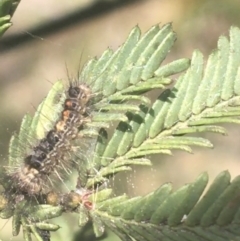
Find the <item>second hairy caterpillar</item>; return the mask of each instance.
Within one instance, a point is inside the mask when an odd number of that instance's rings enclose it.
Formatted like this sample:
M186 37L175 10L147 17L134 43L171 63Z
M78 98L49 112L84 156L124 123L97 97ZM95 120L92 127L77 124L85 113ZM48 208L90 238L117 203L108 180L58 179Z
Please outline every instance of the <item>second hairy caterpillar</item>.
M52 181L51 176L55 175L62 180L60 173L64 170L68 172L67 168L69 164L68 152L71 148L71 141L77 137L78 129L82 128L85 123L90 121L88 104L92 94L91 89L84 83L71 82L66 91L61 81L58 81L53 87L48 96L39 107L37 112L33 118L26 115L22 123L19 135L12 138L11 143L13 151L9 153L9 158L12 163L11 167L8 171L8 176L11 182L14 191L29 195L35 195L47 192ZM22 148L26 152L24 160L17 160ZM37 144L28 143L30 139L37 140ZM17 163L23 161L22 164ZM45 123L47 119L48 124Z

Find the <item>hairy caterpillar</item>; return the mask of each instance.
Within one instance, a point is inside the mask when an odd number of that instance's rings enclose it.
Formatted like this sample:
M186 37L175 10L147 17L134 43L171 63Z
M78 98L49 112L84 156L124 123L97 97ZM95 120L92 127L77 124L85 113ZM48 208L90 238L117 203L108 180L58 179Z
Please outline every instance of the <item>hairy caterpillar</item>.
M47 192L52 182L51 176L56 176L60 179L62 170L68 171L67 169L69 162L68 152L71 148L71 141L77 137L78 131L85 123L90 121L90 118L88 104L92 95L91 89L84 83L71 82L68 88L63 93L64 87L61 81L59 81L53 86L53 90L39 108L40 113L37 113L33 119L23 121L19 135L13 137L11 141L12 149L15 149L14 153L9 153L9 157L14 164L8 171L9 182L12 182L12 189L16 192L31 195L35 195ZM37 137L37 143L27 150L23 162L19 165L17 160L20 150L30 144L21 142L27 139L32 139L28 137ZM46 128L46 119L52 124ZM38 125L42 125L42 128L36 128L35 121ZM39 133L33 133L37 129ZM30 122L30 126L27 126L28 122ZM27 131L29 127L31 131ZM13 166L17 164L17 167Z

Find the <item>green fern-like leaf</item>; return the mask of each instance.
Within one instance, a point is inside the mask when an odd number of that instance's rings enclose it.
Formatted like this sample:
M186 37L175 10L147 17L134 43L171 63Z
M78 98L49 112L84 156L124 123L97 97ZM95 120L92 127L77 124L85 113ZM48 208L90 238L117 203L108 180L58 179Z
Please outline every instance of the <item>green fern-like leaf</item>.
M150 100L139 94L155 89L165 89L168 85L172 83L170 76L183 71L187 69L189 65L189 59L181 59L163 67L160 66L176 39L176 34L173 32L171 24L166 24L161 29L158 25L153 27L140 38L141 33L139 28L135 27L131 32L125 43L114 53L110 50L106 50L99 59L92 59L84 68L79 78L91 86L92 91L95 96L92 101L93 110L91 123L88 125L91 129L94 126L100 127L102 122L105 128L107 123L114 121L127 121L125 112L129 111L135 113L139 111L139 107L135 103L141 103L150 104Z
M90 179L87 186L90 186L97 182L105 180L104 178L120 171L131 170L130 165L138 164L143 165L150 165L150 161L144 156L158 153L171 154L171 150L176 149L192 152L191 146L213 147L210 141L201 137L187 136L184 134L202 132L214 132L225 134L225 129L217 124L222 123L239 123L240 109L239 95L240 91L239 81L240 77L240 45L239 41L240 37L240 30L233 26L230 30L230 41L225 37L220 37L218 44L218 49L211 54L204 70L203 56L199 51L195 51L192 57L191 65L187 72L179 77L173 90L167 89L160 95L150 108L144 105L139 106L140 112L136 113L128 112L128 122L120 122L115 132L109 141L105 140L104 145L100 143L101 149L96 148L97 157L94 160L97 166L101 166L99 173L99 178ZM106 139L106 135L100 138L101 140Z
M139 241L166 240L191 240L195 241L206 240L212 241L225 240L240 240L240 234L239 228L240 220L240 201L239 197L240 189L240 175L233 179L235 180L230 181L230 175L226 170L218 175L202 198L200 198L208 182L208 175L205 173L201 174L193 183L185 185L176 191L172 193L172 185L168 183L163 185L155 191L143 197L137 197L129 199L125 196L113 198L98 203L95 210L90 215L97 217L123 240L135 240Z

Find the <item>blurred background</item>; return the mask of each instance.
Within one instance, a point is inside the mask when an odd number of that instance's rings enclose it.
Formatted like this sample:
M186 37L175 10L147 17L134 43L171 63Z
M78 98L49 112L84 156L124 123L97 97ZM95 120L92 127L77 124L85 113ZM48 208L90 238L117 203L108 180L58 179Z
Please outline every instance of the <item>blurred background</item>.
M211 50L216 48L219 35L227 35L231 24L240 27L240 0L222 0L133 0L92 0L72 1L62 0L60 5L58 0L39 1L35 0L30 1L22 0L19 5L12 19L13 25L4 36L0 43L0 103L2 103L0 110L0 153L3 161L7 157L8 145L11 136L14 132L18 132L22 117L27 113L34 113L36 107L46 95L54 82L59 79L67 79L67 72L74 76L84 63L95 56L99 56L107 47L115 49L123 43L133 27L139 25L143 33L156 24L162 25L169 22L173 22L173 28L177 33L178 39L165 62L184 57L190 57L194 49L200 49L204 54L206 59ZM211 150L200 148L193 148L193 155L178 151L173 152L174 156L153 156L153 167L134 168L133 172L115 176L114 186L117 194L125 192L131 196L142 195L154 190L166 182L172 182L175 189L186 183L193 181L201 172L208 171L211 182L217 174L224 170L229 170L233 178L240 173L240 127L235 125L224 125L228 130L229 135L224 137L216 134L202 134L213 142L215 148ZM21 240L21 236L11 237L11 221L0 220L0 239L5 240ZM65 227L55 236L56 240L75 240L67 236L78 231L78 226L68 232ZM90 231L85 238L80 240L94 240ZM106 240L120 240L110 233ZM71 222L64 218L65 222ZM67 225L62 223L62 227Z

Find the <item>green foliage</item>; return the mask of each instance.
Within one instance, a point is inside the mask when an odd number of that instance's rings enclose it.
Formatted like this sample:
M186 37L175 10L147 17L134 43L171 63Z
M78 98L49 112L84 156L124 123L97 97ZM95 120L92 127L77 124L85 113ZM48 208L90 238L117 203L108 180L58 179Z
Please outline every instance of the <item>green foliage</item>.
M100 127L101 123L105 129L107 124L110 125L112 121L126 121L127 119L125 112L129 111L134 113L139 111L139 107L136 103L141 103L150 104L150 100L145 96L139 95L154 89L165 89L167 85L172 83L170 76L183 71L189 67L189 59L181 59L163 67L160 66L176 39L176 35L172 30L171 24L167 24L160 29L158 25L153 27L140 39L141 32L139 28L135 27L131 32L127 40L117 51L113 52L109 49L105 51L99 59L92 59L85 67L79 77L84 82L90 85L95 96L92 102L92 110L93 108L92 120L89 124L90 128L94 126Z
M10 16L8 15L0 18L0 38L4 33L12 24L10 22Z
M239 240L240 233L239 229L240 219L240 204L239 200L240 186L240 176L236 177L231 183L229 171L224 171L218 175L210 186L208 190L200 200L200 198L208 182L208 175L205 173L201 174L193 183L185 185L172 193L172 185L168 183L163 185L155 191L143 197L138 197L120 200L120 197L114 198L98 204L98 206L92 215L97 216L107 226L124 240L132 240L132 238L140 241L151 240L178 240L182 241L187 240L210 240L214 241L219 240Z
M119 123L118 127L109 141L107 141L107 134L102 130L95 152L95 158L96 166L101 166L98 177L88 180L89 187L95 183L103 181L105 177L124 170L131 170L130 165L150 165L150 162L146 155L156 154L160 153L167 154L171 154L171 150L176 149L192 152L191 146L193 145L212 148L213 146L209 140L196 136L187 136L185 134L203 132L213 132L226 134L226 130L222 127L217 125L219 123L239 123L240 106L239 95L240 87L239 83L240 46L239 42L240 34L240 30L233 26L230 31L230 43L226 37L220 37L218 44L218 49L213 52L209 58L205 69L204 70L203 56L198 50L193 53L190 67L186 72L178 78L174 87L172 90L168 89L162 92L150 108L143 104L139 106L140 110L139 113L127 112L128 121Z
M203 55L198 51L194 52L191 61L183 58L161 66L176 39L176 35L172 29L171 24L167 24L160 28L157 24L141 37L140 28L134 27L126 41L117 51L107 50L99 57L88 62L79 77L79 81L88 84L93 92L91 103L91 121L79 130L79 139L73 144L78 145L84 139L94 140L94 148L85 147L81 152L87 152L85 162L80 154L72 150L72 155L77 163L78 179L75 184L80 180L81 186L69 193L54 193L50 204L48 195L31 198L24 196L16 200L9 187L10 183L6 181L6 173L1 169L0 183L5 189L0 198L0 217L4 219L12 218L13 236L18 235L21 226L25 240L31 240L32 233L38 241L45 240L50 231L57 231L60 226L49 222L50 219L61 216L65 212L74 212L79 214L78 224L82 229L90 219L95 233L98 238L104 233L104 227L107 226L123 240L201 240L240 240L239 226L240 222L240 176L231 181L230 174L226 171L219 174L202 197L208 182L208 176L205 172L197 178L195 182L188 184L173 192L171 184L164 184L155 191L143 197L129 198L125 195L112 197L112 190L105 188L101 191L97 188L112 176L123 171L130 171L132 165L151 165L151 154L171 154L172 150L177 149L192 152L191 146L213 147L212 143L206 139L198 137L197 132L214 132L226 135L226 130L217 124L222 123L239 123L240 109L240 30L236 27L230 28L230 41L225 37L220 37L217 49L213 51L204 67ZM64 98L62 81L58 81L38 108L33 117L26 115L23 119L19 134L12 137L9 148L9 166L14 167L23 157L18 154L28 148L31 141L42 139L58 117L51 114L53 110L61 111ZM10 1L1 1L0 29L2 34L9 26L10 17L5 15L13 14L14 8ZM161 88L161 93L152 104L149 98L144 93ZM113 134L109 135L108 129L114 121L118 125ZM183 72L174 83L171 76Z
M12 25L10 21L11 19L11 17L16 9L20 1L21 0L1 0L0 3L0 37L4 34L7 29Z

